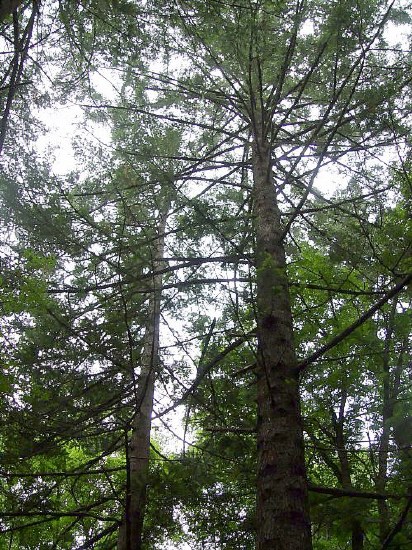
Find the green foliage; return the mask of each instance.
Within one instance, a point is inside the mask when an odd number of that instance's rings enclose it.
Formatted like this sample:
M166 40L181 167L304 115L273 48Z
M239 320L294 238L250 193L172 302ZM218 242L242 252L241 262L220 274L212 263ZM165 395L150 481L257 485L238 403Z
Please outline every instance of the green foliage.
M154 362L156 385L153 416L158 418L151 456L143 542L147 548L254 548L259 517L255 517L256 415L256 286L265 289L272 309L288 284L291 295L298 362L337 338L338 342L302 372L301 389L309 483L332 489L407 495L411 472L410 293L401 291L340 341L339 336L411 271L411 167L408 159L411 112L409 81L410 54L392 43L384 28L391 20L403 32L411 14L398 3L386 15L386 1L237 2L88 0L53 2L40 9L35 43L20 83L13 102L0 182L2 234L0 288L1 333L0 412L2 544L10 548L74 548L80 545L103 550L114 547L123 514L127 484L126 442L140 404L139 374L144 363L144 344L151 318L150 296L161 291L161 354ZM348 549L356 521L365 532L365 549L383 546L379 523L392 530L404 510L405 500L388 498L386 517L374 499L310 493L314 549ZM251 168L251 144L260 126L272 149L272 173L285 234L287 272L277 266L268 251L255 255L253 175ZM46 99L67 105L74 100L89 107L75 149L79 170L58 178L33 147L38 132L30 110ZM24 32L29 10L23 5L13 26L6 20L2 36L8 45ZM7 101L14 52L3 50L2 98ZM340 187L326 197L319 188L332 167L339 172ZM111 130L111 143L107 148L88 139L100 123ZM164 259L156 258L160 219L167 210ZM392 544L406 547L412 539L408 517ZM113 98L105 99L106 90L93 84L99 75L109 76ZM176 424L164 411L179 404L185 411ZM163 273L162 288L152 288L159 270Z

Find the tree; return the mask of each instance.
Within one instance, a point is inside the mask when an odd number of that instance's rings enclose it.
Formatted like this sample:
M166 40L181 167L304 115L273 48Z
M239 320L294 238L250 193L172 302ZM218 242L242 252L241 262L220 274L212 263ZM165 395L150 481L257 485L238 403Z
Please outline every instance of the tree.
M392 9L375 5L372 13L369 5L359 6L355 17L339 5L323 12L323 20L314 20L320 39L311 41L311 55L304 52L309 40L299 40L299 32L308 14L306 5L300 2L293 6L269 3L246 4L236 8L218 5L207 13L199 2L181 3L177 14L196 49L196 60L204 75L208 74L207 63L216 68L219 77L208 88L209 97L223 96L229 109L245 122L251 137L251 160L253 171L253 189L256 283L256 315L258 347L256 360L258 415L258 473L257 514L259 518L257 548L311 548L310 540L302 432L298 389L300 369L295 355L289 287L286 271L285 238L306 202L318 173L325 162L350 154L355 144L362 143L362 151L377 146L386 128L378 125L379 139L362 128L362 122L369 119L359 99L365 94L365 75L380 79L381 75L374 70L375 56L371 51L381 36ZM292 180L303 189L286 224L282 223L275 185L283 188ZM283 129L289 124L302 128L291 135ZM269 31L276 34L281 47L277 52ZM285 151L284 140L291 140L291 149ZM367 13L371 17L366 25L361 26ZM302 122L296 119L296 112L302 113ZM204 52L204 61L199 63L200 51ZM210 26L219 30L211 34ZM305 178L301 166L309 173ZM273 170L279 171L277 182ZM403 87L401 80L394 88ZM312 163L306 161L308 153Z
M23 76L27 73L34 76L32 66L27 72L26 65L27 59L32 42L33 31L38 15L38 7L37 0L30 1L30 8L28 16L25 8L21 10L20 18L18 13L18 9L21 2L17 1L6 1L1 1L0 8L0 21L3 27L3 21L10 17L10 23L4 23L4 28L1 33L1 40L5 51L1 52L5 69L1 83L1 102L2 114L0 122L0 155L2 153L12 110L12 106L15 99L22 87L26 86L32 82L23 81Z
M257 456L249 452L244 466L257 463L256 547L309 549L350 537L352 548L364 548L367 521L344 503L327 512L344 511L343 532L332 534L315 513L316 536L310 534L308 489L314 492L313 479L332 487L316 487L333 495L379 502L367 517L378 517L380 543L389 547L401 531L409 509L406 505L396 521L388 519L386 487L390 432L399 448L399 470L390 474L395 486L409 466L397 428L406 419L402 407L405 358L410 341L400 328L404 296L400 295L410 283L410 243L397 234L399 223L408 223L403 205L409 200L408 136L408 53L388 43L384 30L391 21L408 21L408 12L393 2L241 2L178 2L120 3L121 23L114 26L115 7L84 2L80 13L61 12L69 43L79 46L73 66L98 68L107 60L124 74L120 102L109 104L93 94L87 108L95 118L107 111L120 114L114 134L117 154L103 159L100 177L56 184L53 207L39 207L23 192L17 202L26 218L16 219L16 227L25 227L27 243L53 250L60 263L49 283L54 294L71 296L66 302L57 297L46 322L43 312L26 331L19 350L35 349L34 341L43 341L55 364L63 363L64 338L71 337L69 423L56 422L53 440L80 441L90 465L120 457L125 438L126 480L104 485L103 495L77 510L77 517L107 502L126 502L118 547L140 547L146 475L158 325L186 314L189 298L208 305L214 292L223 305L176 337L181 355L188 340L202 342L203 349L192 357L197 372L186 387L182 367L176 374L162 357L157 382L172 390L174 403L155 413L159 416L191 398L186 417L199 433L200 458L210 444L220 449L227 428L233 436L251 438L256 424ZM224 548L239 540L251 545L250 493L235 517L246 517L244 539L221 527L218 542ZM180 134L181 146L170 149L164 140L142 135L142 123L150 127L154 120ZM331 169L339 170L348 188L326 198L315 185ZM378 466L356 442L371 424L379 435ZM243 433L233 425L205 425L233 417L254 397L257 401L256 423L249 407ZM119 514L109 529L97 533L81 528L86 546L111 537L119 522ZM247 391L234 391L228 382L235 376L250 376L253 371L257 382ZM209 504L214 514L222 488L207 475ZM143 474L133 463L135 442L144 440ZM52 232L32 227L48 211L54 221ZM382 366L373 368L368 348L382 348ZM131 44L136 32L146 46L139 60ZM133 196L130 169L139 180L139 206ZM236 494L236 484L227 472L220 483ZM305 436L317 466L305 463ZM196 497L187 504L202 507L202 485L198 483ZM158 204L168 196L169 184L173 190L173 209ZM53 424L36 428L47 441L53 431ZM167 305L162 322L158 316L161 290ZM375 378L379 389L368 403L368 389ZM39 403L34 376L29 387L37 407ZM136 357L141 366L139 382L132 377ZM146 37L155 36L160 45L151 52ZM40 371L48 361L38 352L35 363ZM327 503L320 496L311 508L325 510ZM161 164L178 163L167 178ZM23 353L18 360L22 370L31 359ZM382 152L398 158L388 167ZM75 258L77 268L68 271L68 258ZM115 377L115 396L110 390L109 375ZM187 299L180 299L174 290L184 288ZM169 209L167 234L161 226ZM143 217L149 220L150 231L144 231ZM371 419L360 421L364 407ZM75 382L87 397L83 404ZM55 335L60 331L64 336L60 346ZM124 50L119 53L120 36L124 38ZM23 406L15 416L29 414ZM149 31L141 33L144 18ZM47 452L44 442L37 451ZM228 451L222 459L234 459Z

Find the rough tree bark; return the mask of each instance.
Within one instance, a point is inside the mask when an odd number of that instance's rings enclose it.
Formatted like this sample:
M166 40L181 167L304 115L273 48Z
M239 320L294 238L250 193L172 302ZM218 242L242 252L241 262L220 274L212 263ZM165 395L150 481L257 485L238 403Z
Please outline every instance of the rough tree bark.
M128 462L128 469L124 518L119 530L117 550L140 550L142 546L143 525L146 502L147 478L149 466L151 421L156 373L158 363L160 312L162 285L162 274L154 274L152 281L152 293L149 300L148 315L148 321L143 342L142 361L136 396L136 410L132 425L132 432L127 450ZM161 259L164 255L164 243L165 227L170 204L168 200L159 216L157 244L153 254L153 271L160 271L162 267Z
M257 325L258 347L256 372L258 411L257 434L258 456L257 489L257 550L308 550L312 548L310 526L302 424L300 409L299 382L293 335L292 318L281 223L272 171L271 150L262 122L263 117L257 115L252 127L253 141L252 154L254 189L254 216L256 243L257 295Z

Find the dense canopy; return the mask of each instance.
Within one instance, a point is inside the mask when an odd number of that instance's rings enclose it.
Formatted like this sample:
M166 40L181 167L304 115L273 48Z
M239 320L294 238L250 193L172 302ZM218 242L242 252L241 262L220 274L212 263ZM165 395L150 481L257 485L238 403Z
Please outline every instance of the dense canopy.
M114 549L402 550L412 546L412 363L411 351L412 211L412 105L411 4L405 0L8 0L0 1L0 234L0 424L0 547L10 549Z

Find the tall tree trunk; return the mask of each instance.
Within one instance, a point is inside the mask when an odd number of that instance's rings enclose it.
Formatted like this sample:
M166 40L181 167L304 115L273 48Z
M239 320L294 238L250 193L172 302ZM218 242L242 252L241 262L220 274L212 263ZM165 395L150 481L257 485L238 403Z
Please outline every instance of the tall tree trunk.
M401 361L398 361L392 376L390 365L391 344L393 335L395 314L398 301L394 297L386 326L384 347L382 359L383 383L382 423L381 432L379 443L378 466L378 475L375 481L376 490L383 493L386 489L388 469L390 434L390 421L394 413L394 405L398 396L401 365ZM382 545L385 541L390 531L390 515L388 505L385 500L379 500L377 504L379 516L379 538Z
M344 430L345 416L345 408L347 401L347 391L345 387L342 391L341 395L339 411L339 418L332 409L332 421L335 432L335 443L340 466L340 480L343 488L345 489L352 490L353 488L350 463L346 447L346 442ZM364 533L362 525L357 516L349 511L350 516L351 534L351 546L352 550L363 550L364 546Z
M141 369L136 396L136 410L132 425L132 432L127 451L128 462L127 475L127 485L124 517L119 532L117 550L140 550L142 546L142 538L144 517L146 502L147 479L150 453L150 438L156 370L158 362L159 342L160 309L162 285L162 274L154 274L152 281L152 294L149 301L148 314L148 322L144 337ZM153 255L154 259L153 269L155 272L161 269L161 259L164 254L164 242L165 226L170 203L166 204L159 216L157 245Z
M308 550L312 548L308 503L302 422L300 409L299 383L293 335L292 317L280 216L273 178L270 146L257 115L253 133L254 142L252 153L254 188L254 217L256 241L257 297L257 332L258 336L257 379L258 420L257 427L258 462L257 483L257 550Z

